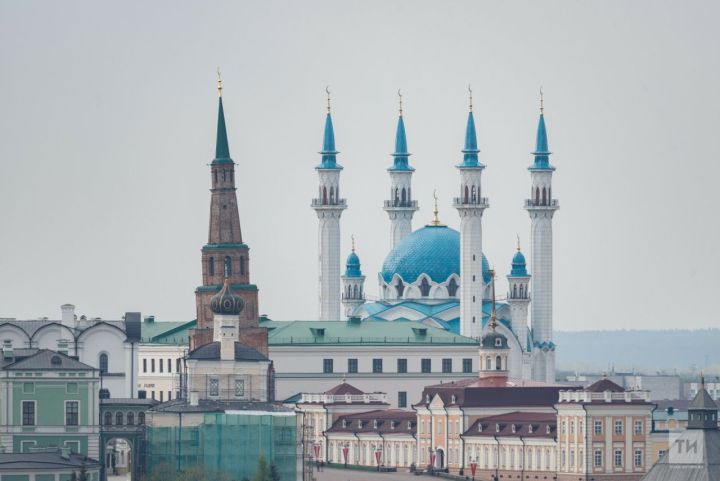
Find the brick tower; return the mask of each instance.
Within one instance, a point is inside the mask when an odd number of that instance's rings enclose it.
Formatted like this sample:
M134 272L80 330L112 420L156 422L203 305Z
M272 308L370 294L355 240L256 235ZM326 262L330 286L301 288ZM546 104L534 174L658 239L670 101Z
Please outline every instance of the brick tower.
M244 301L244 307L240 316L239 342L267 354L267 330L258 327L258 287L250 283L249 270L249 249L242 239L235 184L235 164L230 156L222 100L222 81L218 79L219 103L215 160L211 162L211 198L208 242L202 249L202 285L196 288L197 327L191 335L190 348L195 348L213 341L213 314L210 306L212 298L222 287L227 276L231 289Z

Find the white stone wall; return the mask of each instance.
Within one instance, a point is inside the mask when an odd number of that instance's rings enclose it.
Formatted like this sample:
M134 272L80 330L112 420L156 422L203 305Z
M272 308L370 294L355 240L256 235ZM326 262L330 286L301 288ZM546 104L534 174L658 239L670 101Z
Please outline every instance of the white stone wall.
M483 282L482 267L482 226L481 221L482 209L464 209L460 210L461 217L460 234L461 251L460 256L461 265L460 294L460 335L477 338L481 332L482 320Z
M363 304L365 300L364 289L365 276L357 277L350 277L342 276L342 282L343 286L342 295L342 302L345 318L350 318L354 313L357 308ZM357 290L358 296L353 293Z
M137 389L146 391L146 396L160 401L160 392L164 393L162 398L165 402L170 399L175 399L179 385L177 376L181 373L177 371L177 359L181 359L186 354L187 346L166 344L144 344L139 345L139 356L137 368L138 373L137 382ZM164 365L161 373L160 368L161 361ZM155 368L153 373L152 364L154 359ZM168 360L170 360L170 370L168 370ZM180 371L184 368L181 361Z
M404 188L406 202L412 202L412 194L411 187L412 171L403 171L397 172L391 171L390 174L391 185L389 198L386 204L385 209L389 216L390 222L391 244L391 248L396 246L403 239L412 232L412 219L417 207L399 207L393 205L396 198L402 203L402 193Z
M341 292L340 219L342 212L346 207L344 199L340 197L339 186L340 170L332 169L318 169L319 179L319 197L313 201L313 207L319 218L318 233L318 240L319 250L318 254L319 268L319 316L321 320L341 320L340 297ZM327 198L327 204L322 202Z

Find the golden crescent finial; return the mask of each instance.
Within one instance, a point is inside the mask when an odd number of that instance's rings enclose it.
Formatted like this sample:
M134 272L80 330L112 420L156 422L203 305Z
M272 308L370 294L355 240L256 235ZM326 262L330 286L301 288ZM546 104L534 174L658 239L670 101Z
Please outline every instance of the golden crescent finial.
M471 84L468 84L469 102L469 111L472 112L473 110L473 101Z
M401 88L399 88L397 92L399 99L399 115L402 116L403 114L403 110L402 97Z
M541 116L544 112L544 99L542 86L540 86L540 108Z
M431 223L431 225L437 226L441 225L438 214L439 214L438 205L438 197L435 189L434 188L433 192L434 204L433 219Z
M520 242L520 238L518 233L517 236L517 250L520 251L521 249Z
M217 67L217 82L218 96L221 97L222 97L222 89L223 89L222 85L222 81L220 69L221 68Z
M327 95L327 113L329 114L331 111L331 93L329 89L329 85L327 85L325 90Z
M355 252L355 241L354 234L351 235L352 252Z

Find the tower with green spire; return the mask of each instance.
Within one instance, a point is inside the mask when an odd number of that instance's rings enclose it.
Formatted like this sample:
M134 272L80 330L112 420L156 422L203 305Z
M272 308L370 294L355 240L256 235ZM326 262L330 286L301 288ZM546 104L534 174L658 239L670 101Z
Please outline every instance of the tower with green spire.
M552 341L553 333L552 305L553 301L553 249L552 220L555 212L559 207L558 201L552 197L552 175L555 169L549 162L548 138L545 122L542 89L540 95L540 115L537 129L535 149L532 153L534 160L528 169L531 174L531 197L525 201L525 208L528 212L531 220L531 297L530 310L534 347L537 352L533 359L533 379L548 382L555 382L555 347Z
M388 214L391 224L391 247L395 247L402 239L412 232L412 219L415 212L419 209L417 201L413 200L411 186L412 175L415 169L409 165L409 156L403 115L401 91L398 91L399 101L399 113L395 138L395 150L393 154L393 165L387 169L389 173L391 182L389 199L384 201L384 209Z
M321 320L340 320L341 310L340 228L340 220L342 213L347 207L345 199L340 196L339 180L342 166L337 163L337 155L331 111L329 89L328 94L323 143L320 164L315 167L319 177L318 197L312 199L311 206L318 216L319 262L319 316Z
M482 196L481 175L485 167L478 159L477 138L472 106L472 92L469 87L469 105L462 162L456 166L460 174L459 196L454 198L454 206L458 211L460 218L460 334L468 337L479 338L482 333L482 304L484 291L482 261L482 215L489 206L487 198Z
M235 164L230 155L227 131L222 98L222 82L218 77L218 112L215 157L210 164L211 178L211 197L208 242L202 247L202 285L196 289L197 328L192 336L191 347L197 347L213 341L213 315L210 305L211 298L222 288L225 277L229 281L231 288L243 299L244 307L240 320L241 327L252 328L258 326L258 291L256 286L250 283L249 267L249 248L243 241L241 230L235 184Z

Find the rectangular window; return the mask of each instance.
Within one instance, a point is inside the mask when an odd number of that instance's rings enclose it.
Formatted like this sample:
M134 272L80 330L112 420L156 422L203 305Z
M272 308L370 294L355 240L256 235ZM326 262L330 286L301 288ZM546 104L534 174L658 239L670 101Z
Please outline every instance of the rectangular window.
M637 469L638 468L642 467L643 463L643 455L642 450L638 449L634 451L634 465Z
M323 373L333 373L333 359L323 359Z
M155 371L155 359L153 359L155 358L151 359L151 372L154 373Z
M172 392L173 391L169 390L168 389L167 396L168 401L172 399Z
M431 371L431 359L427 358L423 358L425 359L421 359L421 372L424 373L430 373Z
M623 465L623 454L622 450L618 449L616 449L614 453L614 466L617 467L622 467Z
M472 358L464 358L463 361L463 373L472 373Z
M64 447L69 448L72 453L76 453L76 454L80 453L80 441L64 441Z
M30 452L30 449L35 447L36 445L36 441L20 441L20 452L22 453L26 453Z
M407 373L407 359L401 358L403 359L397 359L397 372L400 373Z
M78 426L79 422L79 401L65 401L65 426Z
M382 373L383 371L383 361L384 360L375 358L374 360L373 358L373 373Z
M170 373L172 372L172 360L168 358L167 361L167 372Z
M614 424L614 433L617 435L622 435L623 433L623 424L622 420L616 420Z
M659 450L658 453L658 460L663 457L666 453L666 450Z
M603 424L602 420L595 420L594 423L594 434L597 436L602 435L603 431Z
M34 388L34 383L30 382L27 382L23 383L23 393L26 394L30 394L34 393L35 389Z
M401 408L406 408L407 406L407 392L403 391L399 391L398 394L398 407Z
M639 420L634 422L634 433L635 435L639 435L643 434L643 422Z
M151 399L155 400L155 391L153 391L155 390L151 391Z
M22 426L35 426L35 401L22 401Z
M181 359L179 358L177 359L176 360L176 372L181 372Z
M145 357L143 360L143 372L146 373L147 373L147 360Z
M347 372L350 373L358 373L358 359L356 358L352 358L348 359L348 365Z
M164 391L159 391L160 401L160 402L164 402Z
M442 358L442 372L445 373L451 373L452 371L452 359L448 358L444 358L443 360Z
M162 373L164 372L164 364L162 359L158 359L158 362L159 372Z
M235 397L244 397L245 395L245 383L244 379L235 379Z
M219 396L219 379L217 378L210 378L208 388L209 396L213 396L215 397Z
M602 454L603 454L602 450L599 450L599 449L594 451L594 466L599 468L602 467Z
M78 392L78 384L74 382L71 382L66 384L66 393L71 394L77 394Z

